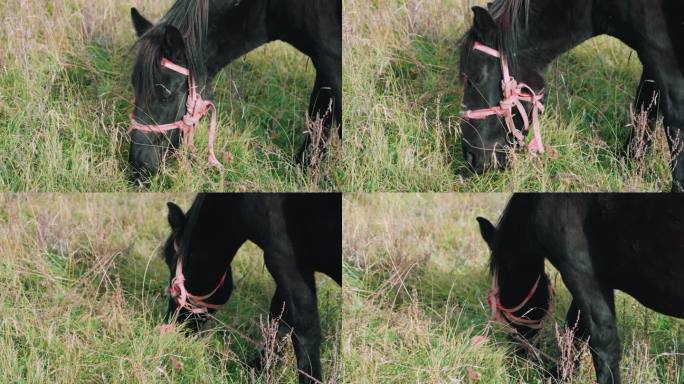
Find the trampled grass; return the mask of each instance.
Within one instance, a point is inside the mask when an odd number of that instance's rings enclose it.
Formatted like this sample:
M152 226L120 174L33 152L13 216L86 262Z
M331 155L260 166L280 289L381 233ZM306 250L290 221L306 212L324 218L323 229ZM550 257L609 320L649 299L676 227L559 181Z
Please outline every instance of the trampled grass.
M565 380L554 380L548 375L561 355L561 346L568 346L564 325L565 314L570 304L570 297L557 272L550 265L546 268L558 292L554 316L545 326L538 345L548 357L524 359L516 356L514 345L500 327L495 326L486 343L474 347L471 337L482 335L490 316L486 301L491 282L488 272L488 253L486 245L481 239L475 216L483 216L496 221L509 197L501 194L375 194L371 195L345 195L343 235L344 248L343 331L354 336L342 338L342 355L345 365L345 382L384 383L497 383L581 384L594 382L594 370L588 351L569 353L561 361L578 361L577 371L564 370L568 376ZM646 309L628 296L618 292L616 299L618 326L623 345L622 371L624 383L684 383L681 352L684 347L684 321L661 315Z
M244 383L296 382L294 357L290 345L286 346L284 360L264 375L255 375L246 366L264 344L265 336L260 325L266 318L274 284L264 265L261 251L249 242L238 253L233 264L235 290L230 301L218 314L211 327L200 337L186 337L177 332L159 334L168 301L164 292L169 278L167 266L158 256L159 248L168 234L165 201L173 200L187 210L192 200L192 195L146 194L49 194L19 195L0 195L0 325L0 383ZM327 382L341 382L341 371L338 353L341 305L340 288L330 279L322 277L318 281L319 303L324 338L322 363Z
M129 114L131 110L132 88L130 84L135 37L130 18L130 6L137 6L146 17L157 21L174 1L74 0L39 1L7 0L0 3L0 190L23 191L118 191L135 189L129 181L127 169ZM217 76L214 85L219 124L216 146L218 156L226 168L221 172L208 166L206 160L207 122L199 128L196 154L183 150L177 158L169 161L147 190L197 191L201 190L260 191L336 190L340 171L335 171L339 150L333 148L320 166L315 178L295 166L294 158L306 126L305 116L315 72L309 59L285 43L273 43L258 49L232 64Z
M345 138L344 143L344 191L660 191L670 189L669 154L661 125L657 130L656 145L641 162L625 160L620 154L628 136L632 104L641 73L641 66L635 53L615 39L604 37L591 40L559 58L547 71L547 109L541 121L545 143L553 148L557 154L533 158L525 152L516 153L512 168L505 172L492 172L482 176L472 176L463 161L458 134L462 87L458 79L459 40L472 22L471 6L487 4L485 0L379 0L373 1L345 0L343 27L344 57L343 61Z

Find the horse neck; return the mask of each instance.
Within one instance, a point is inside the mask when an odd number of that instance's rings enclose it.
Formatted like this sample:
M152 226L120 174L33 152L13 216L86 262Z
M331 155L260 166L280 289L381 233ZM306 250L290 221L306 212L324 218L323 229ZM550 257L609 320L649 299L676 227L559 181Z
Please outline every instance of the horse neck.
M210 80L224 67L239 57L260 46L272 40L269 35L268 28L268 0L245 0L230 2L223 0L212 0L209 9L207 39L204 46L205 60L208 75Z
M519 67L542 73L555 58L568 51L595 35L595 29L592 23L593 18L591 2L587 0L531 0L528 22L521 20L521 29L516 52L512 53Z

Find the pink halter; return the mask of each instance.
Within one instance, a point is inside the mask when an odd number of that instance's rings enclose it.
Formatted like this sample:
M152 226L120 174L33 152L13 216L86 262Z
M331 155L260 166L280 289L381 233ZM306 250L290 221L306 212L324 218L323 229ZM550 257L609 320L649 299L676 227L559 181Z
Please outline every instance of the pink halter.
M213 295L217 290L223 286L226 277L226 273L224 273L216 287L208 294L200 296L189 293L185 287L185 278L183 274L183 267L182 258L178 257L175 276L172 280L169 289L169 294L177 302L176 316L183 307L192 313L201 314L208 313L208 309L218 309L222 306L220 305L208 303L204 301Z
M542 329L542 324L546 316L538 320L527 319L514 315L514 313L520 310L531 300L538 288L541 278L541 274L537 279L535 283L528 293L524 300L518 305L513 308L507 308L502 305L500 301L500 293L497 282L497 276L496 272L493 277L492 288L487 298L488 305L489 305L492 312L492 321L502 321L506 320L510 323L527 327L533 329ZM553 312L553 303L550 299L547 311L547 316ZM549 284L550 298L554 295L553 287Z
M135 121L131 114L131 125L129 132L133 130L137 130L150 133L164 133L176 129L180 129L185 144L194 149L194 134L196 126L199 122L210 110L213 112L210 124L208 142L209 162L212 166L221 167L214 153L213 146L217 124L216 109L213 103L207 100L203 100L201 96L197 91L194 79L190 74L189 69L178 65L163 57L161 61L161 66L167 68L188 77L188 83L189 91L186 103L186 113L181 120L171 123L159 125L144 125Z
M544 96L543 91L537 94L526 84L517 82L510 74L507 59L499 51L475 41L473 49L500 59L503 75L502 83L503 99L498 106L483 109L463 111L462 116L468 119L484 119L490 116L501 116L504 118L508 132L513 135L520 145L524 147L524 136L522 131L516 128L513 118L513 109L516 108L523 120L523 131L529 130L529 118L521 102L523 101L532 103L532 126L534 137L528 147L531 154L544 153L544 144L543 146L539 122L539 112L544 112L544 107L541 101Z

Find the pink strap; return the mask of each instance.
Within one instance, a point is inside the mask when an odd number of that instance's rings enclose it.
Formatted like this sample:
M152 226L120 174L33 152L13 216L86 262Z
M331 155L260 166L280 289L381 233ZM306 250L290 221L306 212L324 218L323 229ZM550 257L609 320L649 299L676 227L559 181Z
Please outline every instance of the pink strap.
M218 284L210 293L201 296L192 294L188 292L185 286L185 278L183 272L183 267L182 258L178 257L175 275L171 282L169 289L170 296L177 302L176 316L179 313L180 309L184 308L191 312L200 314L207 313L209 309L218 309L222 306L205 302L205 300L212 296L217 290L223 286L226 276L227 271L222 276Z
M500 301L500 293L497 282L499 276L495 271L492 282L492 289L487 297L487 301L492 313L491 321L503 321L504 319L513 324L524 326L533 329L542 329L544 319L553 312L553 304L551 298L545 316L538 320L528 319L516 316L514 313L519 311L528 304L536 292L538 288L541 278L541 274L522 302L513 308L507 308L502 305ZM549 283L550 298L554 293L553 288Z
M488 54L497 58L498 58L502 57L499 51L484 45L477 41L475 41L473 47L473 49L478 50L484 53Z
M188 95L186 103L186 113L181 120L171 123L159 125L147 125L141 124L134 120L132 115L130 116L131 120L131 125L129 132L136 130L152 133L164 133L175 129L179 129L182 135L184 144L194 150L194 135L196 127L204 116L210 112L212 112L211 120L208 135L208 160L211 165L220 168L222 167L215 155L214 150L214 143L217 124L216 109L212 101L204 100L196 89L196 85L194 79L190 74L189 69L175 64L166 58L162 58L160 65L188 77Z
M185 76L190 76L190 70L186 68L176 64L166 58L162 58L161 62L161 66L165 67L181 74Z
M534 137L528 146L528 150L533 154L544 153L544 146L542 140L539 122L539 113L544 111L544 107L541 101L544 97L543 90L540 94L536 94L527 84L519 83L512 77L511 78L507 59L499 51L486 46L481 43L476 41L473 46L473 49L500 59L502 70L502 84L503 98L498 106L476 110L467 110L462 113L462 117L469 119L477 120L484 119L491 116L500 116L504 118L508 132L513 135L520 145L524 145L524 137L523 132L530 129L530 124L528 116L521 101L532 103L532 128ZM513 117L514 108L517 111L523 120L523 131L517 129Z
M471 345L480 345L488 339L488 335L491 329L491 322L500 322L506 325L505 330L508 332L517 332L514 328L510 327L510 323L536 330L541 329L546 318L552 314L554 309L553 297L555 296L555 291L553 286L549 282L548 286L550 299L546 313L540 320L534 320L516 316L514 313L519 311L525 307L533 297L539 286L541 279L541 274L537 279L532 287L522 302L518 305L512 308L507 308L502 305L500 301L500 291L498 285L498 274L495 270L492 280L492 288L487 297L487 302L491 310L491 318L483 334L471 338Z

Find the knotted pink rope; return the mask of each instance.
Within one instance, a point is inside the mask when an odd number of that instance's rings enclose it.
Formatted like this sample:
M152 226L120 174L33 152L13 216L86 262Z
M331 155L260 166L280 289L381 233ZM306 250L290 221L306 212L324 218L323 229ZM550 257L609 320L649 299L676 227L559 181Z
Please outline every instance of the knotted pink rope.
M161 61L161 66L170 69L187 77L189 90L186 102L186 113L181 120L171 123L159 125L146 125L136 122L131 114L131 125L129 132L133 130L137 130L150 133L163 133L175 129L180 129L184 143L194 150L194 138L195 128L202 118L211 111L212 114L208 136L208 148L209 156L208 161L213 166L222 168L215 155L213 147L217 125L216 108L212 102L203 99L197 90L194 78L190 74L189 69L178 65L163 57Z
M476 110L468 110L463 112L462 116L468 119L484 119L490 116L503 116L508 132L513 135L520 145L524 147L524 138L523 131L529 131L530 125L528 116L521 102L530 102L532 105L532 128L534 136L528 147L531 154L544 153L544 146L542 142L541 132L539 122L539 113L544 111L544 107L541 101L544 96L543 91L537 94L526 84L517 82L510 74L507 59L499 51L475 41L473 49L500 59L503 75L502 84L503 98L498 106ZM519 130L515 125L513 118L513 112L514 108L518 111L523 120L523 130Z
M507 325L514 324L537 330L541 329L545 320L553 313L554 307L553 299L555 292L553 285L549 283L548 287L549 291L549 301L546 314L541 319L535 320L523 318L515 315L514 313L519 311L528 304L538 289L541 278L541 274L537 279L532 287L522 302L513 308L507 308L502 305L500 301L500 292L497 281L499 276L495 271L492 281L492 288L487 297L487 302L491 310L491 318L484 333L471 339L472 345L479 345L487 341L492 322L499 322L508 326L505 329L509 332L515 332L515 329Z
M177 302L176 316L183 307L192 313L201 314L208 313L208 309L218 309L222 306L220 305L208 303L204 301L213 295L217 290L223 286L226 277L226 273L224 273L216 287L209 293L205 295L194 295L187 291L185 284L185 278L183 272L183 267L182 258L178 257L175 275L171 282L169 289L170 296Z
M492 283L492 289L487 298L488 305L489 305L492 312L491 321L499 321L508 320L508 322L534 329L541 329L544 318L537 320L528 319L516 316L514 313L522 309L531 299L537 291L541 277L541 275L539 276L523 301L518 305L512 308L507 308L502 305L500 301L500 293L497 282L497 276L495 273ZM552 313L552 303L550 300L549 303L548 313Z

